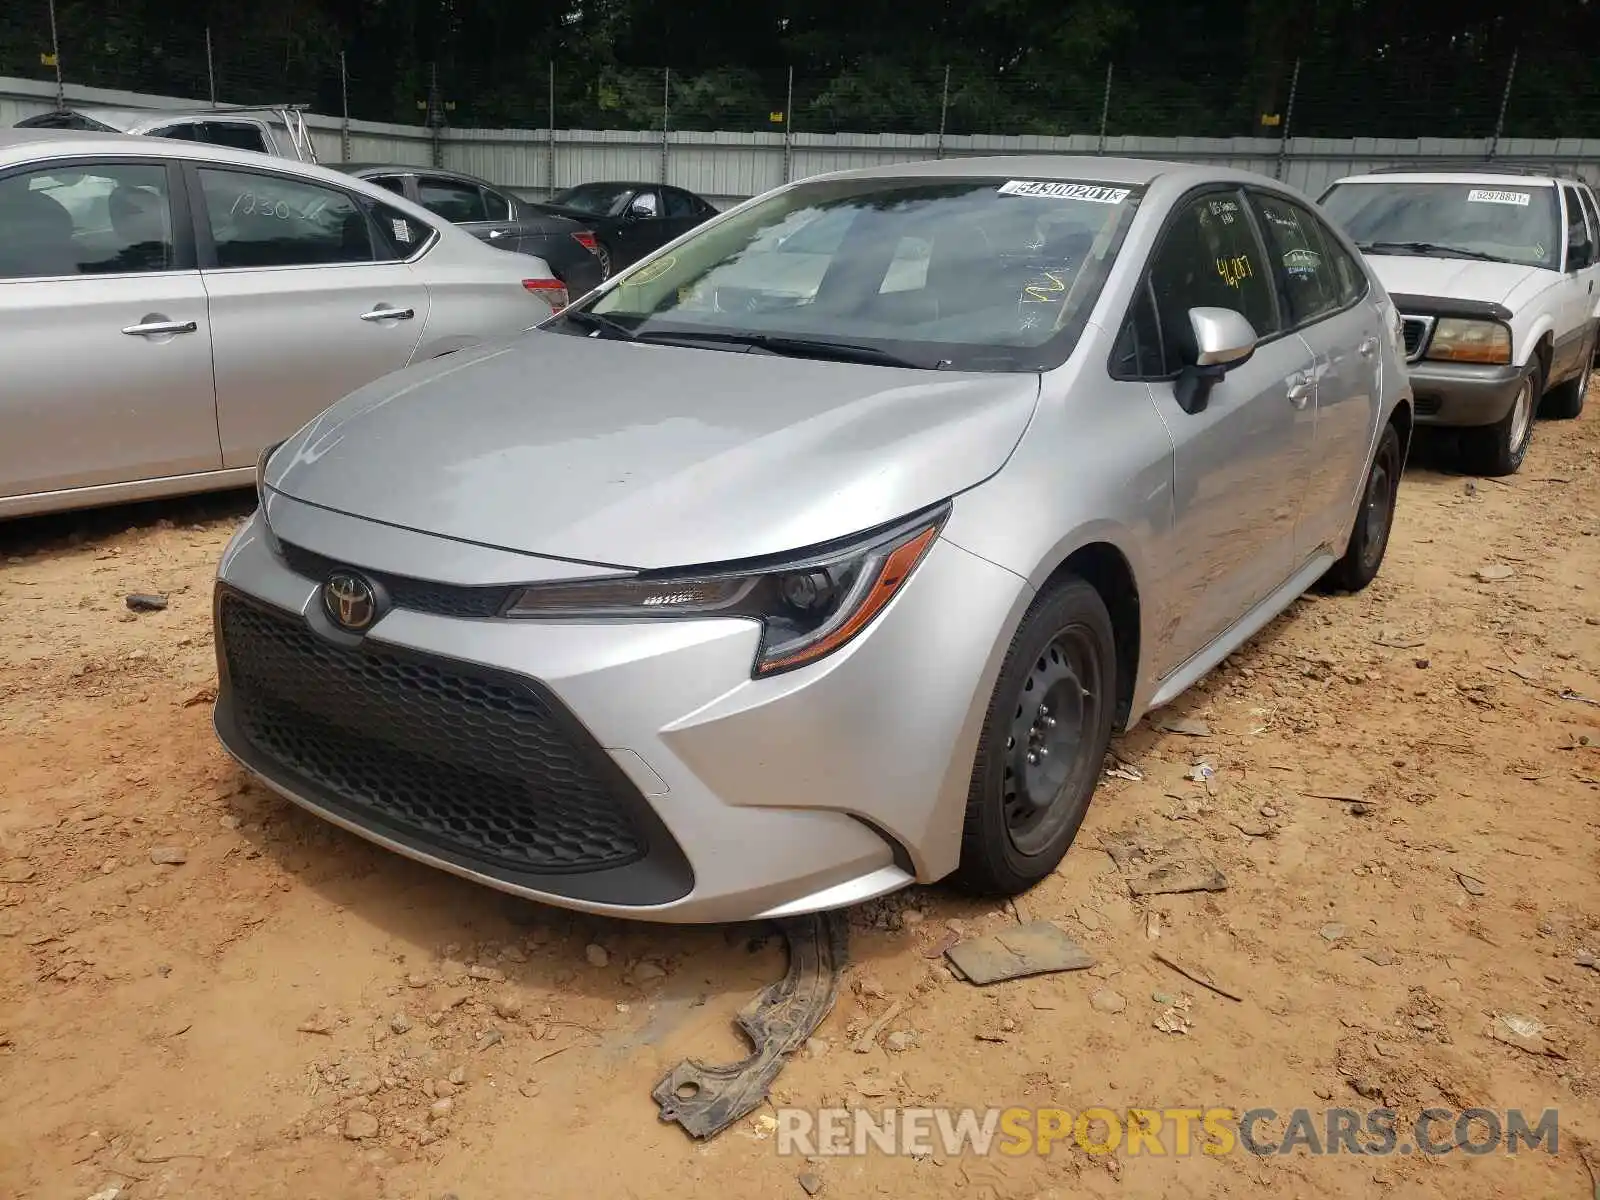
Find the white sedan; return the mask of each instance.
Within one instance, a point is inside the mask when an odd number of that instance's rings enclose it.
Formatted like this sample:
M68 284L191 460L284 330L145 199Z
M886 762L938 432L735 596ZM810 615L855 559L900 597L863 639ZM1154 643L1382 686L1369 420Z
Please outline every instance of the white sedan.
M565 290L542 260L492 248L397 196L342 174L279 158L194 143L55 130L0 130L0 358L6 373L0 407L0 517L247 485L259 455L347 393L389 372L475 344L517 334L566 304Z

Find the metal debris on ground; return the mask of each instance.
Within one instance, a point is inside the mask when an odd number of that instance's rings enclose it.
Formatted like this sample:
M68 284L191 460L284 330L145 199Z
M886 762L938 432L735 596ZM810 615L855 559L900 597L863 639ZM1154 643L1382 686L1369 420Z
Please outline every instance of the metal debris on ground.
M1203 855L1199 847L1183 837L1157 838L1135 830L1105 836L1100 843L1123 875L1131 894L1137 896L1205 891L1214 892L1225 890L1227 886L1225 876L1217 866Z
M1191 737L1204 738L1213 736L1209 724L1201 720L1185 717L1173 716L1157 718L1153 723L1157 730Z
M737 1023L754 1048L752 1055L737 1063L711 1067L696 1060L683 1060L662 1078L651 1093L663 1121L674 1121L695 1138L710 1138L751 1112L762 1103L789 1055L803 1046L835 1004L847 951L848 923L838 912L815 914L779 923L789 952L786 977L764 989L738 1013Z
M1563 688L1557 694L1559 699L1578 702L1595 706L1600 706L1600 700L1592 699L1582 695L1569 688Z
M1188 781L1209 785L1211 779L1215 776L1216 768L1208 762L1202 761L1196 763L1185 776Z
M1551 1029L1533 1017L1516 1014L1501 1014L1495 1018L1485 1031L1490 1038L1530 1054L1565 1059L1566 1055L1551 1042Z
M947 958L970 983L982 985L1045 973L1086 969L1094 965L1096 959L1049 921L1035 921L1000 933L961 941L946 951Z
M1217 983L1207 974L1177 961L1160 950L1152 952L1155 959L1195 983L1219 995L1236 1002L1242 1002L1242 996Z
M125 597L126 608L134 612L155 612L165 610L168 606L168 601L166 597L158 594L132 593Z
M1106 776L1133 782L1139 782L1144 780L1144 774L1137 766L1115 759L1116 765L1105 770Z

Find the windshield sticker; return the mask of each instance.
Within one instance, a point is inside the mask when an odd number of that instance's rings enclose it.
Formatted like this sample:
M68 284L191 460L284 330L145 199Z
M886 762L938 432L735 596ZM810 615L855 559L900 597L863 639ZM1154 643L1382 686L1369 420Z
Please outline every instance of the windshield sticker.
M1292 272L1313 272L1321 266L1322 260L1321 255L1311 250L1304 248L1297 248L1289 251L1282 256L1282 260L1285 267Z
M1035 181L1012 180L998 187L998 194L1039 197L1064 200L1074 200L1111 205L1123 203L1130 194L1130 189L1106 187L1098 185Z
M676 261L675 256L668 255L645 266L622 280L623 286L642 286L654 281L672 269Z
M1471 189L1467 196L1467 202L1505 204L1525 207L1529 205L1531 200L1531 193L1525 192L1485 189Z

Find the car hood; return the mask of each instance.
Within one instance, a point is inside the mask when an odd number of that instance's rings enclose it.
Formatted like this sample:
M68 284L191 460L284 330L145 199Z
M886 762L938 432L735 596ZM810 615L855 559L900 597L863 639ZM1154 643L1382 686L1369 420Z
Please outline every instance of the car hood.
M299 431L271 458L266 485L300 501L406 528L528 554L641 569L723 562L800 549L890 521L977 484L1002 467L1030 421L1040 390L1036 374L948 373L623 342L537 331L398 372L352 393Z
M1543 273L1539 268L1515 264L1432 257L1370 253L1366 258L1386 290L1393 294L1469 300L1491 303L1504 303L1517 288L1531 277Z

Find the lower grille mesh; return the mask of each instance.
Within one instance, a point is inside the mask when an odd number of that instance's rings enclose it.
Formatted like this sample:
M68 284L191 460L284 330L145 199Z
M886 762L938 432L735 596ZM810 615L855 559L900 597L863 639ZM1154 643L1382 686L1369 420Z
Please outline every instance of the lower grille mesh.
M226 594L220 601L220 631L240 730L256 750L317 784L374 824L519 873L560 873L614 868L643 858L647 847L599 747L578 744L586 734L556 712L556 701L516 682L467 674L448 664L369 646L351 650L326 643L295 617L280 616Z

